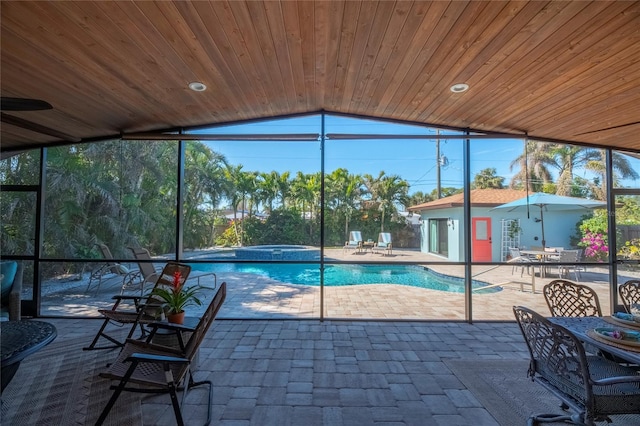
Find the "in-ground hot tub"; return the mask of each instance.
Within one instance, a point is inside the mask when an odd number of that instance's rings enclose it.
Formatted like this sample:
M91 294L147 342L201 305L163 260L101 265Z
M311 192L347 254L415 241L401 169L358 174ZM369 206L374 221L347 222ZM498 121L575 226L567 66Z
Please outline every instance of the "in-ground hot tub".
M252 246L237 248L235 250L235 258L241 260L286 260L301 261L320 260L320 249L314 247L299 245L260 245L258 246Z

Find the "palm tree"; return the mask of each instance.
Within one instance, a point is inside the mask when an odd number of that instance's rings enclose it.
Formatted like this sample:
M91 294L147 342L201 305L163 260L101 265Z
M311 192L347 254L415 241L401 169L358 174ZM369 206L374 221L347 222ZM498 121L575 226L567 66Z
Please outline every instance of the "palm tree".
M434 197L429 194L426 194L420 191L417 191L409 196L407 200L407 205L405 206L406 208L417 205L432 201L434 200Z
M513 176L510 183L509 187L524 189L526 184L527 189L532 192L541 191L543 185L552 181L552 177L548 167L554 162L549 154L549 150L553 144L531 141L526 141L526 150L519 156L510 163L510 171L519 166L519 171Z
M224 173L229 185L225 189L226 193L226 197L230 200L234 215L234 226L238 240L238 244L242 247L243 222L247 201L247 197L255 191L256 183L256 172L244 172L242 163L235 166L229 166ZM241 211L240 230L237 229L237 218L238 204L242 207Z
M558 169L559 175L556 184L556 195L571 196L574 177L574 169L591 161L596 154L594 149L564 144L554 144L548 152L553 159L553 166Z
M408 196L409 184L398 175L391 175L387 176L384 171L381 171L376 179L369 175L364 175L364 183L368 191L371 195L371 201L378 204L378 208L381 212L381 232L384 232L384 225L387 211L391 214L397 212L396 204L402 205L406 205Z
M214 242L209 240L214 234L214 222L218 205L224 194L223 190L225 181L224 172L228 164L224 156L213 151L205 145L199 142L191 142L186 145L185 160L185 191L184 214L184 243L185 247L199 247L203 244L210 245ZM212 231L208 233L201 230L208 228ZM205 206L209 206L207 211Z
M273 203L278 198L280 174L276 171L272 171L269 173L259 173L257 177L257 192L261 200L267 204L269 212L273 211Z
M281 202L281 206L284 210L286 207L286 202L291 196L291 189L292 185L290 179L290 172L286 171L279 175L276 183L278 187L278 191L280 198Z
M505 186L503 185L505 178L503 177L497 176L497 172L496 168L485 168L479 172L475 175L474 180L471 185L471 189L488 189L493 188L497 189L501 189Z
M320 173L310 174L304 174L299 171L292 183L292 192L294 197L301 206L301 211L306 219L308 213L308 217L310 226L309 231L311 237L313 234L313 220L316 215L316 211L319 205L319 200L321 185Z
M363 193L362 182L362 177L358 175L353 175L349 174L347 169L340 168L335 170L327 176L327 186L325 190L325 202L329 208L333 209L336 213L344 215L345 220L344 239L348 239L349 229L349 224L354 211L357 209Z
M599 175L599 179L594 182L592 189L596 196L600 200L606 200L606 150L599 149L593 159L587 162L585 168ZM613 178L613 187L618 186L621 179L639 179L639 174L634 169L625 155L614 151L612 154L612 162L613 168L612 172Z

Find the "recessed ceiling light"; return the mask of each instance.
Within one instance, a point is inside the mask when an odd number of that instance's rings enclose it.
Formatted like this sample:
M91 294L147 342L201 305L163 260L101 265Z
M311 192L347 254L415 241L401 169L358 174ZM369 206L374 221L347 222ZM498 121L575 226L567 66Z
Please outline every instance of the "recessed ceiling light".
M469 85L464 83L459 83L452 85L450 88L451 92L456 93L461 93L466 91L469 89Z
M192 82L188 85L191 90L199 92L205 91L207 87L206 86L206 85L200 82Z

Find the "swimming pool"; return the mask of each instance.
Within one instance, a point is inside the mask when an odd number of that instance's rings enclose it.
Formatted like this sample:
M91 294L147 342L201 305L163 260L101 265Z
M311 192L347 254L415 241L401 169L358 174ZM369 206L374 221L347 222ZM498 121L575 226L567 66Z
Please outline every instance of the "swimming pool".
M457 293L464 293L464 279L438 273L427 268L413 265L325 265L324 286L345 286L375 284L396 284ZM279 281L299 285L320 286L320 270L318 264L238 263L226 263L222 264L208 265L200 264L192 265L193 271L203 271L221 273L249 273L264 276ZM491 293L501 291L501 287L493 287L473 292L477 293ZM472 284L473 288L481 288L490 284L483 281L473 280Z

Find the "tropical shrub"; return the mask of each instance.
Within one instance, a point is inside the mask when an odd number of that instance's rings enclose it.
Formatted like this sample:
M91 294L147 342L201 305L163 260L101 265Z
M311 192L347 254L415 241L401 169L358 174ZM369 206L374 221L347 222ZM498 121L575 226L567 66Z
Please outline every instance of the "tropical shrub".
M581 241L579 245L585 248L585 259L592 261L603 262L607 260L609 252L608 242L606 234L590 232L587 232Z
M228 228L220 235L215 239L215 244L219 246L229 247L232 246L237 246L239 243L239 237L235 225L233 221L231 221Z
M640 260L640 238L635 238L630 241L626 241L623 247L619 250L618 255L623 258L627 260Z

